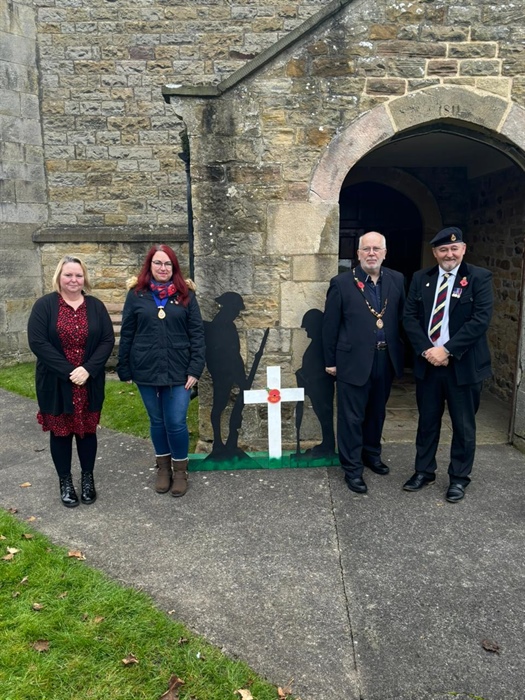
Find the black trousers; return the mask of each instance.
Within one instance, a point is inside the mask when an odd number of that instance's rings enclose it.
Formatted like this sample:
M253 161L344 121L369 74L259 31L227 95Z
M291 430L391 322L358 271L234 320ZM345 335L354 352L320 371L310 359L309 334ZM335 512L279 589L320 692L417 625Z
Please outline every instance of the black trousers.
M346 476L353 478L363 475L364 464L376 464L380 462L382 432L386 414L386 404L390 394L394 373L388 350L375 350L374 360L370 376L363 387L337 381L337 438L339 459Z
M482 386L482 382L459 386L452 365L453 357L447 367L429 367L425 379L416 381L416 394L419 416L416 444L415 471L434 473L437 467L436 456L440 435L442 419L446 401L451 420L453 432L448 471L451 480L467 485L470 481L476 446L476 427L475 416L479 407Z

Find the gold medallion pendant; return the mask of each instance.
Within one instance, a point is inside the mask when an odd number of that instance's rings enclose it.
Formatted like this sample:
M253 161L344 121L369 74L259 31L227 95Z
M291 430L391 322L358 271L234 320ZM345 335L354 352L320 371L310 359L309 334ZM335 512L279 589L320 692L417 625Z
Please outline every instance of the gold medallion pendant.
M384 325L383 319L379 318L376 321L376 326L380 329L382 329Z
M158 318L163 319L166 317L166 314L163 308L161 307L159 307L158 312Z

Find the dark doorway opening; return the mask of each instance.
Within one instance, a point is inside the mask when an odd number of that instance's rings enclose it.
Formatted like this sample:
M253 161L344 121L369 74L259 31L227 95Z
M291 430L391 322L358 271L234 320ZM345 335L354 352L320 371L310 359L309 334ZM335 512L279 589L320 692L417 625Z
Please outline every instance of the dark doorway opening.
M385 265L404 274L408 285L416 269L421 268L421 256L423 225L418 209L410 199L393 188L383 184L367 181L345 187L341 191L339 203L340 209L339 267L341 272L355 265L357 261L356 251L359 236L369 231L377 231L385 236L387 243L387 254Z

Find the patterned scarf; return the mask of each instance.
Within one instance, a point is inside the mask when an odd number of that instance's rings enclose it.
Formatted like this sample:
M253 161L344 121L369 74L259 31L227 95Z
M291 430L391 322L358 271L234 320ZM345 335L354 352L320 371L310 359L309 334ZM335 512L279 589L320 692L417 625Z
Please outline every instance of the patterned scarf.
M176 294L176 287L172 281L166 282L156 282L153 280L151 280L149 285L150 289L154 295L156 295L159 299L163 299L169 296L172 296Z

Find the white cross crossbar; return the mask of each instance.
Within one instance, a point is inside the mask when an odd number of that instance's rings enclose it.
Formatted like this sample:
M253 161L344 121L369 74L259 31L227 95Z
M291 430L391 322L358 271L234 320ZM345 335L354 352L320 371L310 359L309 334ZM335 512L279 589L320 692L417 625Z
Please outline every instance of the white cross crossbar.
M281 402L304 401L304 388L281 389L281 368L278 366L267 367L267 389L261 390L247 390L243 392L244 400L244 404L266 404L268 408L268 431L269 457L272 459L280 459L282 455L281 408Z

